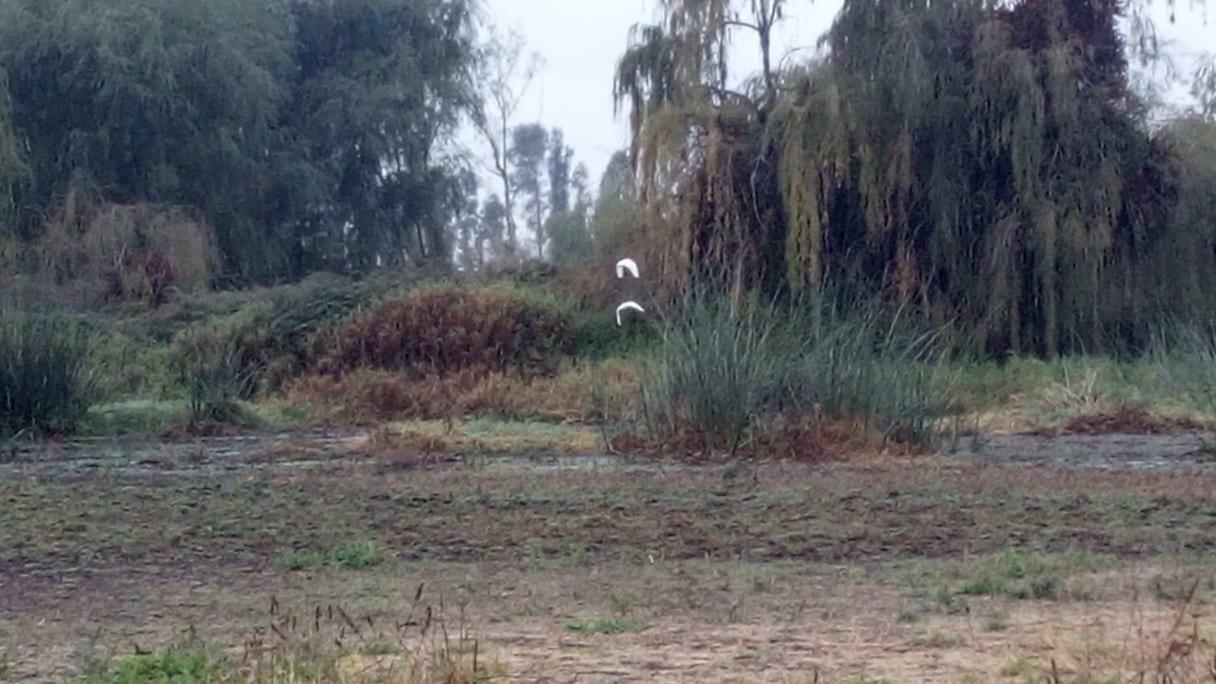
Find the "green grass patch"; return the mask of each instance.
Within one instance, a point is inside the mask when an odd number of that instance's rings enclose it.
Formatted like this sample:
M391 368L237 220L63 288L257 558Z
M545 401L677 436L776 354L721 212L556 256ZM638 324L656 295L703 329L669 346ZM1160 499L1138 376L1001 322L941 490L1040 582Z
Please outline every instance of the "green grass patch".
M229 681L235 673L231 664L198 647L183 646L171 648L151 654L130 656L99 668L93 672L86 674L82 681L83 684L145 684L149 683L182 684L206 684Z
M958 593L969 596L1001 596L1022 600L1054 600L1068 598L1074 594L1066 587L1069 576L1080 573L1093 571L1109 566L1109 559L1085 553L1048 555L1010 549L995 555L969 563L963 570Z
M187 422L189 418L189 408L185 400L171 400L165 401L138 399L105 404L94 406L84 418L79 429L82 434L90 436L100 436L134 434L159 434Z
M649 625L644 621L632 618L618 617L610 617L587 620L577 620L569 622L566 626L567 630L574 633L588 635L593 634L616 635L631 633L639 633L645 631Z
M381 564L386 560L386 556L374 542L363 540L350 542L336 547L325 553L312 550L294 550L281 553L272 564L276 570L287 572L314 570L324 568L351 570L365 569Z
M603 437L594 427L529 421L502 421L490 419L475 419L449 424L443 421L407 421L390 424L375 434L373 440L376 447L386 450L425 452L491 454L512 454L553 452L579 454L603 452Z

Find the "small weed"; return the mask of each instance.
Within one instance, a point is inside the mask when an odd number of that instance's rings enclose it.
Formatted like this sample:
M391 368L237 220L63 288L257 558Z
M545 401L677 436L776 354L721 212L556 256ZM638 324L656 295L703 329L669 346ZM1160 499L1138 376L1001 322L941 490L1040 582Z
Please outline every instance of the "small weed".
M945 614L950 615L960 615L969 612L969 606L966 600L952 592L948 587L942 586L938 591L935 598L937 603Z
M917 624L924 621L923 615L918 612L909 610L906 610L899 613L896 618L896 622L903 624Z
M382 562L383 558L373 541L355 541L336 548L331 552L329 560L332 565L336 567L350 569L361 569L373 566Z
M1017 678L1029 681L1033 679L1036 675L1040 674L1039 668L1035 667L1031 661L1024 657L1018 657L1000 669L998 674L1003 677L1012 678Z
M292 572L316 569L324 566L328 563L325 554L314 551L290 551L279 554L273 564L276 570L287 572Z
M368 656L390 656L399 655L402 651L401 647L395 644L384 642L378 642L367 645L360 649L361 655Z
M1008 615L998 613L989 616L985 624L985 629L990 632L1003 632L1009 629Z
M570 621L566 626L569 631L580 634L595 634L616 635L628 633L638 633L646 630L648 626L644 621L634 619L617 617L601 618L588 621Z

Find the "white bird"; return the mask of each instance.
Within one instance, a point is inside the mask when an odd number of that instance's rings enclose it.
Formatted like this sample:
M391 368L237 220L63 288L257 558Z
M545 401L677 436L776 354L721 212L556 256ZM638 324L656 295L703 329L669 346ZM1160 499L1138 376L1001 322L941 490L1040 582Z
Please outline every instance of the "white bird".
M618 279L623 279L627 273L631 274L636 279L640 278L640 272L639 267L636 261L630 258L626 258L619 261L616 266L616 272Z
M616 317L618 327L623 326L622 313L627 310L636 311L640 313L645 313L645 309L637 303L632 301L629 301L622 304L617 308Z

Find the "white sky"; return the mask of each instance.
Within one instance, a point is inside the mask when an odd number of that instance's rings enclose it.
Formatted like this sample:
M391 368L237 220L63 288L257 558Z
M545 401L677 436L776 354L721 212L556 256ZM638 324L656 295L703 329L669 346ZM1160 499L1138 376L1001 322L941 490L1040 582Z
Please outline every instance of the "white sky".
M628 135L624 117L614 119L611 92L615 65L626 46L627 35L632 24L654 21L655 0L484 0L491 20L501 28L517 28L525 37L530 49L540 54L545 62L519 115L517 123L539 121L548 127L561 127L578 160L589 165L593 188L613 152L628 145ZM1206 21L1202 7L1192 9L1192 0L1176 0L1176 23L1169 23L1170 12L1164 0L1156 0L1152 14L1162 38L1171 42L1180 68L1186 73L1199 53L1216 52L1216 0L1209 0L1211 19ZM840 0L791 0L778 55L792 49L813 49L819 36L828 28L840 6ZM745 41L745 33L740 33L734 70L737 77L756 70L755 49Z

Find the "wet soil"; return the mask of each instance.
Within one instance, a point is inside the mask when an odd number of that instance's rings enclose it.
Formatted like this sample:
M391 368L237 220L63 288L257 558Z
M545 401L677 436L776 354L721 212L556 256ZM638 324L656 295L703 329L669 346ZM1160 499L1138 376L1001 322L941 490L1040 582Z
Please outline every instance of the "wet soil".
M418 583L436 584L471 601L469 618L496 648L512 672L539 681L796 681L809 670L886 676L898 681L940 681L968 673L991 677L1011 659L1033 651L1045 625L1084 627L1086 610L1114 617L1123 607L1037 604L1013 610L1008 632L986 634L966 615L930 619L933 629L963 634L959 646L934 645L929 627L896 624L905 594L889 579L858 579L854 573L901 563L950 561L1015 549L1039 554L1089 553L1140 564L1178 556L1210 558L1216 551L1216 465L1207 459L1204 435L1019 435L978 439L951 455L815 464L777 463L739 468L668 463L613 457L456 457L419 461L367 456L360 449L364 434L347 430L215 437L166 444L134 440L106 440L9 447L0 466L0 639L19 681L59 680L80 667L83 648L93 641L116 653L162 646L192 624L228 645L239 644L271 595L350 602L370 610L410 593ZM275 569L275 559L287 550L327 551L351 539L369 539L385 552L386 564L370 575L329 570L289 573ZM613 637L572 635L566 624L623 610L646 620L644 632ZM998 659L975 657L1000 644L1012 644ZM1168 606L1154 604L1148 612L1169 618Z

